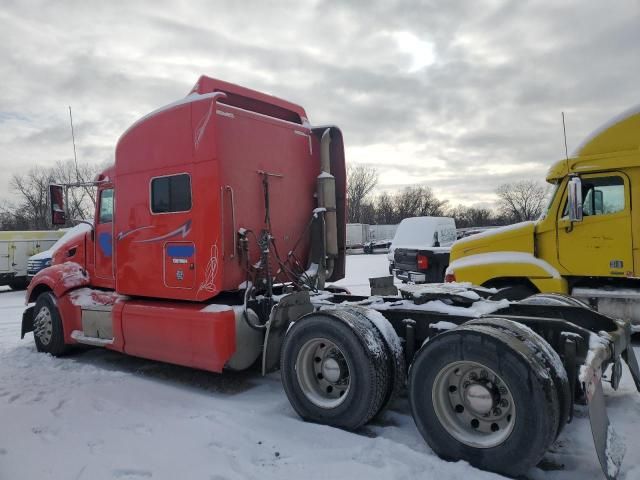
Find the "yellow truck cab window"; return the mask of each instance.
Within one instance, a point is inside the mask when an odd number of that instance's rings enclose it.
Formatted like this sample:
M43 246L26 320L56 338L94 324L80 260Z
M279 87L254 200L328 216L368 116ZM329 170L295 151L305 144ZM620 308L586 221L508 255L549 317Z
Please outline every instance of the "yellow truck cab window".
M607 215L623 211L625 207L625 187L623 178L620 176L600 176L598 177L582 177L583 216ZM568 217L568 206L565 198L563 213L563 217Z
M615 213L624 210L625 203L624 186L624 182L622 178L618 176L610 176L606 177L585 179L582 184L583 196L583 215L599 215Z

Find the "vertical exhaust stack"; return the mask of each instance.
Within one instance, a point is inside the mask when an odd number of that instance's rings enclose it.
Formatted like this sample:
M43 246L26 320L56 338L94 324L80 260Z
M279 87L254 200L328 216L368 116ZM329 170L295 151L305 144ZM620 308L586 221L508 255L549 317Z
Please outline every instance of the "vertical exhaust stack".
M335 177L331 173L331 157L330 153L331 143L331 129L327 128L322 135L321 139L320 162L320 167L321 171L317 180L317 186L318 206L325 209L324 217L325 221L324 232L324 238L326 261L323 272L319 274L319 288L324 288L324 279L332 277L335 261L338 256L338 239L336 209Z

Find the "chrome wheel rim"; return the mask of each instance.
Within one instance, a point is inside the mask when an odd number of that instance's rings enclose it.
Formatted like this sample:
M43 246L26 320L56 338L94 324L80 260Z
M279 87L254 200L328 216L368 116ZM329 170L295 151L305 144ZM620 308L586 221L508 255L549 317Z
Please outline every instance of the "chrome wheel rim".
M51 342L53 325L52 316L50 309L46 306L42 306L37 315L34 319L34 333L38 338L41 344L47 345Z
M350 374L347 361L342 351L332 342L323 338L317 338L308 341L302 346L298 353L295 366L299 385L305 397L315 405L321 408L328 409L335 408L344 402L350 389Z
M469 361L460 361L444 366L437 375L432 390L432 401L436 415L447 432L457 440L469 446L477 448L491 448L502 444L512 432L516 421L516 410L513 398L508 386L494 371L478 363Z

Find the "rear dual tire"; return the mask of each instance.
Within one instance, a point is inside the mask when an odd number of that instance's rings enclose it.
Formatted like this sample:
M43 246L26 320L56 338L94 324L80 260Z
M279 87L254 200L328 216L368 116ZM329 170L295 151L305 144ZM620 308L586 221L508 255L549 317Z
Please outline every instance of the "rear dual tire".
M284 389L293 408L304 420L350 430L358 429L384 410L393 399L405 379L404 364L386 343L384 337L370 322L363 311L358 309L342 309L329 312L311 314L294 323L285 337L281 353L281 376Z
M558 354L543 337L521 323L501 318L482 318L468 322L464 325L483 325L492 327L512 335L521 342L525 343L527 348L531 350L533 354L532 361L541 362L543 366L551 377L558 397L559 409L559 415L555 438L557 438L568 421L570 416L572 397L567 373Z
M535 360L535 349L511 334L491 326L481 325L468 325L442 333L425 344L417 354L409 372L409 399L414 420L419 431L436 454L447 460L465 460L477 467L510 476L521 475L539 462L550 444L556 437L561 414L558 393L552 379L543 363Z
M522 325L502 319L479 319L434 337L419 350L409 372L409 401L416 426L434 452L446 460L464 460L477 467L510 476L521 475L538 463L565 423L566 391L560 364L549 351L551 347L540 337ZM400 368L380 333L364 315L356 310L341 309L312 314L295 323L288 332L282 348L281 373L285 391L293 408L305 420L351 430L359 428L381 412L404 381L404 376L396 376ZM342 385L343 395L330 396L337 384ZM326 391L326 386L332 386L331 392Z

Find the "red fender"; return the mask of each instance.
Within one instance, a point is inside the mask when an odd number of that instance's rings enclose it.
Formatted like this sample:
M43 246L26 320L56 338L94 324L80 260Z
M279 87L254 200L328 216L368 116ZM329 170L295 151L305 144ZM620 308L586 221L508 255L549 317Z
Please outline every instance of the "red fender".
M26 296L26 303L35 302L39 294L46 290L52 291L57 298L60 298L68 292L73 289L90 285L90 281L89 277L85 269L79 264L75 262L65 262L65 263L53 265L38 272L31 281L27 289Z

